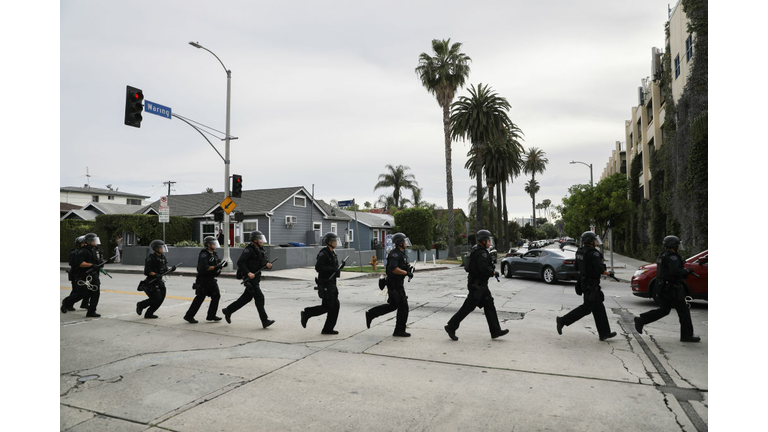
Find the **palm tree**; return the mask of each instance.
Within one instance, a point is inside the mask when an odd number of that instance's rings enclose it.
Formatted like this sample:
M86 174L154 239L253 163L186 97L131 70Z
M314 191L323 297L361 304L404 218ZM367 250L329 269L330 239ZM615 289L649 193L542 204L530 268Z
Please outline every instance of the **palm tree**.
M451 105L452 112L450 118L452 138L469 139L472 146L476 148L476 154L479 161L483 161L482 154L483 146L512 129L514 125L507 115L510 105L506 99L497 95L489 86L480 83L476 89L473 85L469 88L470 97L463 96ZM477 189L479 193L477 198L478 204L482 201L482 176L479 174L481 167L475 167L475 173ZM477 223L479 229L483 228L482 205L478 205Z
M381 195L376 203L377 205L381 206L381 208L389 210L389 209L398 207L395 204L394 198L390 195Z
M422 199L422 195L423 189L419 187L412 189L412 200L404 198L400 201L403 205L410 204L414 207L421 207L426 205L427 203Z
M392 195L395 207L400 208L402 189L410 189L411 191L419 186L414 175L407 172L411 168L401 165L394 167L391 165L386 165L386 167L389 171L388 173L380 174L378 178L378 183L374 186L374 191L380 188L394 187Z
M463 87L470 71L469 63L471 59L460 51L462 44L458 43L450 44L450 38L446 40L432 39L432 46L435 56L431 56L423 52L419 57L419 65L414 69L422 84L430 93L434 95L443 112L443 125L445 141L446 182L448 213L448 233L454 233L452 166L449 109L458 88ZM453 236L448 237L449 260L455 257Z
M550 199L546 199L542 201L542 205L545 210L545 214L548 220L550 219L549 208L551 205L551 201Z
M546 169L546 165L549 161L545 157L546 153L535 147L531 147L525 156L523 168L524 173L532 175L532 182L535 182L535 173L543 173ZM535 192L531 195L532 197L533 215L534 213L533 227L536 228L535 213L535 194L538 190L538 186Z
M535 208L535 194L539 191L540 187L538 183L534 178L526 183L525 187L525 191L534 199L533 211L532 218L533 218L532 222L532 226L535 230L536 227L535 222L536 217Z
M524 148L520 143L522 131L518 129L509 132L506 139L506 144L509 150L507 165L508 166L507 177L501 184L502 188L503 207L505 247L512 239L510 238L507 205L507 191L506 193L507 182L512 183L516 177L520 175L522 170L523 162L522 156L524 152Z

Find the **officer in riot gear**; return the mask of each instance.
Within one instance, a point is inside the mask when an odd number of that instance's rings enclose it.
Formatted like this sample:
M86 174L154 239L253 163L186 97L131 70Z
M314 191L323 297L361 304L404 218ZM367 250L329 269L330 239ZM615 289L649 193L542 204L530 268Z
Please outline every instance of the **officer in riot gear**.
M259 231L252 231L249 236L249 244L243 251L237 262L238 269L236 274L237 278L245 280L245 289L242 295L234 302L221 310L227 323L231 323L231 315L254 299L255 303L263 328L267 328L276 321L270 320L265 309L265 298L260 288L260 282L261 272L264 268L271 269L272 265L268 260L262 245L266 242L265 236Z
M83 240L85 244L78 252L73 262L78 270L77 275L77 285L83 288L80 292L76 292L66 298L62 301L61 312L65 313L72 308L72 305L82 298L89 297L88 311L85 317L92 317L96 318L101 316L96 311L100 295L100 284L99 273L106 262L99 248L100 240L96 234L89 233L85 235Z
M658 300L660 308L646 312L634 318L635 328L641 334L644 325L651 323L668 315L673 307L676 311L679 319L681 335L679 339L683 342L699 342L701 337L695 336L689 309L685 298L687 294L683 281L694 270L685 268L683 258L679 255L679 251L682 247L680 239L675 236L666 236L663 241L664 251L657 258L657 271L656 284L660 284Z
M84 236L78 236L75 240L74 247L69 254L69 262L68 279L71 283L72 289L68 298L73 296L76 292L80 292L86 289L77 284L79 268L77 266L76 262L78 253L80 249L84 244ZM75 311L74 306L69 306L66 311ZM75 303L73 299L72 304Z
M143 309L148 308L144 316L147 319L159 318L153 313L162 305L166 295L166 287L162 278L164 274L176 270L175 266L169 269L167 265L167 261L165 254L168 250L166 244L161 240L157 239L152 241L149 246L151 251L145 260L144 274L146 278L144 282L144 291L148 298L137 303L136 310L137 314L141 316Z
M612 332L604 305L604 295L600 286L601 276L612 274L607 271L602 253L595 248L602 243L600 239L593 231L585 231L581 237L581 247L577 250L575 266L580 275L578 283L583 295L583 304L574 309L562 317L556 317L557 332L561 335L563 326L569 326L580 319L591 313L594 318L599 338L602 341L616 336L616 332Z
M196 282L193 285L196 294L188 310L183 318L190 323L197 323L198 321L194 318L199 309L207 296L211 296L211 301L208 308L206 320L211 321L220 321L222 318L215 315L218 308L220 297L220 291L218 286L216 277L220 275L222 268L227 266L227 262L220 259L215 251L220 245L214 236L206 236L203 242L205 247L200 253L198 258Z
M463 319L477 307L483 309L492 339L508 334L508 329L501 329L496 310L493 297L489 289L488 282L490 278L499 276L492 261L489 251L492 247L493 241L491 232L487 230L479 230L476 235L477 244L473 248L469 256L466 270L468 274L468 288L469 292L462 306L453 316L444 328L452 340L456 341L458 338L455 333Z
M372 320L378 317L397 310L396 321L393 336L402 337L409 337L410 333L406 332L406 327L409 311L408 299L404 287L404 281L406 277L413 278L413 270L409 263L405 249L412 245L409 239L404 233L397 233L392 236L392 241L395 246L389 253L386 260L386 286L388 290L388 296L387 303L382 305L377 306L365 312L366 321L366 325L369 329Z
M315 268L319 276L316 279L318 292L318 296L322 299L321 305L305 308L300 314L302 327L306 328L307 323L309 318L323 314L327 314L325 323L321 333L331 335L338 334L338 331L334 330L337 321L340 308L340 303L338 297L338 290L336 280L340 275L340 271L344 264L340 265L334 249L338 246L339 238L335 233L329 232L324 235L322 241L326 246L318 253Z

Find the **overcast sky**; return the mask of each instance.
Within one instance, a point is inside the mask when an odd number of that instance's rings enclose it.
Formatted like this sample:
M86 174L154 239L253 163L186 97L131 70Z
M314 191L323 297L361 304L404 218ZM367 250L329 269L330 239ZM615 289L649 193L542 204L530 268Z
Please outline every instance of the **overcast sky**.
M142 88L146 99L172 108L173 112L220 130L225 130L226 72L214 56L187 43L194 40L214 52L232 72L231 123L231 173L242 174L245 189L304 186L326 201L356 198L362 204L392 190L372 190L386 165L408 165L422 188L424 200L447 208L442 113L435 99L421 85L414 71L420 52L431 53L431 39L452 38L472 60L468 84L486 83L511 103L510 117L525 133L523 146L542 148L550 162L545 173L536 177L542 187L536 198L560 204L570 185L589 182L589 168L569 161L592 163L597 183L617 141L624 141L624 121L630 118L641 79L650 75L652 47L663 48L669 1L616 2L594 1L419 2L203 1L124 2L75 0L60 3L60 93L61 99L60 186L111 186L157 199L167 191L163 181L175 181L172 195L224 189L223 161L198 132L178 119L169 120L146 112L140 129L123 125L125 85ZM464 167L469 142L453 142L454 206L467 210L468 188L474 184ZM520 177L507 190L511 217L530 216L531 201L523 189L526 178ZM223 155L224 143L209 137ZM465 87L456 96L469 95Z

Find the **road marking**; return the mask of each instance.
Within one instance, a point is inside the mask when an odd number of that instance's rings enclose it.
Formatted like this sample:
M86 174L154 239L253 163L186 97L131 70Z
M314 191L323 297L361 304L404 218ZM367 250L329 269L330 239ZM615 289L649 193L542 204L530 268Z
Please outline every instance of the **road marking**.
M112 290L102 289L99 291L103 292L123 294L144 296L145 294L141 292L129 292L117 290ZM165 299L176 299L180 300L191 301L195 299L193 298L187 297L173 296L166 296ZM66 287L60 286L61 289L71 290L71 287ZM211 301L207 297L204 301Z

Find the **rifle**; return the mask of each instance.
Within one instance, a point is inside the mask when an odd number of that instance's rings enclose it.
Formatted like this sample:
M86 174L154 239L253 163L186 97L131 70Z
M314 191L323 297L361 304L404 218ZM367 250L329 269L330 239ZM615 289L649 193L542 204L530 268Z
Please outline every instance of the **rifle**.
M622 282L621 280L616 277L614 272L612 271L611 270L607 276L613 279L618 282Z
M166 275L176 270L177 267L183 264L183 262L181 262L175 265L164 273L157 273L150 278L149 276L144 280L139 283L139 287L137 289L140 291L145 291L145 288L151 286L158 278L162 279Z
M251 280L246 274L241 284L245 285L247 282ZM267 268L267 266L265 265L254 274L256 274L260 273L263 270ZM278 257L268 263L272 264L278 260L280 258Z
M107 272L103 269L103 267L108 261L106 260L96 264L93 264L91 268L87 270L86 271L86 275L92 275L94 271L99 272L99 271L104 274L111 278L113 277Z
M689 273L690 274L698 278L701 278L701 276L696 273L691 269L687 269Z
M349 257L349 255L344 258L344 259L340 265L337 270L337 272L332 273L328 278L324 280L324 282L329 281L330 281L335 277L336 273L340 271L343 267L344 268L345 264ZM317 277L315 279L316 285L313 289L318 290L319 289L320 281Z

